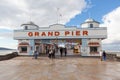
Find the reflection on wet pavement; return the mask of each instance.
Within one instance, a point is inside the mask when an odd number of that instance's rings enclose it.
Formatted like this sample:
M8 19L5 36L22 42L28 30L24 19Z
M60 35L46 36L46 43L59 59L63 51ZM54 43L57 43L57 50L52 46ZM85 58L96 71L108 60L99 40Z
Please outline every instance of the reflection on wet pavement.
M100 59L96 58L73 58L69 57L65 58L65 57L57 59L52 60L46 57L40 57L36 60L31 57L16 57L16 58L9 60L4 61L0 61L0 80L120 80L120 62L118 62L102 61L101 63Z

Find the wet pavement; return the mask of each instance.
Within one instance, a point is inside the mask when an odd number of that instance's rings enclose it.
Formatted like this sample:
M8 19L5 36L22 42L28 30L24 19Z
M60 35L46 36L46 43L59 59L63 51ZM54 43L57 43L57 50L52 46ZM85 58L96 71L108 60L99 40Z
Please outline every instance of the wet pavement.
M0 80L120 80L120 62L106 61L100 61L100 59L98 58L91 58L73 57L64 57L60 58L60 57L57 58L52 60L47 57L40 57L36 60L31 57L17 57L9 60L1 61L0 62Z

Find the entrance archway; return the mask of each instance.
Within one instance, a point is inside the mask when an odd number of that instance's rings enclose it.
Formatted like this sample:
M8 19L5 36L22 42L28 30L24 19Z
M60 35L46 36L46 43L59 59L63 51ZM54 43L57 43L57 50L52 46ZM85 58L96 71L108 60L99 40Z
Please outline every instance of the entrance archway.
M35 40L35 51L36 50L38 50L40 54L48 54L48 51L51 46L55 49L55 51L56 55L60 55L60 48L63 48L63 55L64 53L64 48L68 49L67 50L67 55L78 55L76 54L80 55L81 51L80 52L81 48L81 44L82 46L81 42L82 44L81 39L47 39L37 40L39 39ZM40 44L38 45L36 45L36 44Z

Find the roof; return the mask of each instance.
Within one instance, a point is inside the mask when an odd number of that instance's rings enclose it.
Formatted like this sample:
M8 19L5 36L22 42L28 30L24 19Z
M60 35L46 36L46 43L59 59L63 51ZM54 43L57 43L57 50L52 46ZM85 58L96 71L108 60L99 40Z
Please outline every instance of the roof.
M89 18L84 21L86 22L94 22L95 20L91 18Z
M28 22L21 25L22 26L27 25L31 25L33 26L40 27L33 22L31 21Z
M100 23L91 18L89 18L85 20L86 21L81 24L87 23L91 23L94 22L99 24Z
M19 43L19 45L29 45L29 43L25 42L21 42L23 43Z

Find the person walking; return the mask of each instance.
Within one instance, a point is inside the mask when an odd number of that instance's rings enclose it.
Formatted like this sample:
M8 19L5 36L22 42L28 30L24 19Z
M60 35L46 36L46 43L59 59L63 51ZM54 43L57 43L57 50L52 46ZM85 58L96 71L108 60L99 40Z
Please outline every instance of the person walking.
M34 54L34 58L37 59L38 57L38 51L35 51Z
M55 58L55 48L53 48L53 52L52 57Z
M60 48L60 52L61 58L63 53L63 48Z
M67 48L65 46L64 53L65 51L65 57L67 54Z
M51 47L48 52L48 57L51 58L51 53L52 55Z
M103 54L103 59L105 62L106 58L106 52L104 50L102 56Z

